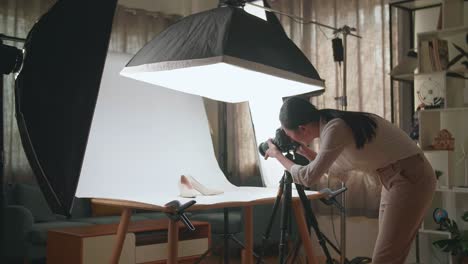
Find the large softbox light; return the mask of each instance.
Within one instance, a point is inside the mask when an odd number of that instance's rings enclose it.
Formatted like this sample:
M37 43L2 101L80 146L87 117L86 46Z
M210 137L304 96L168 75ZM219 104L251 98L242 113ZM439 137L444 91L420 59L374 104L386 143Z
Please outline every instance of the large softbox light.
M172 25L157 36L136 54L121 73L124 76L173 89L214 99L229 102L236 102L247 101L253 98L284 95L294 95L319 91L323 91L324 83L314 67L303 53L286 35L282 27L277 21L270 19L266 21L247 13L242 7L227 5L189 16Z
M116 0L63 0L57 2L34 26L28 35L25 47L25 58L23 67L16 81L16 114L21 137L26 154L40 186L49 204L54 212L68 215L72 205L80 172L103 69L108 46L116 4Z

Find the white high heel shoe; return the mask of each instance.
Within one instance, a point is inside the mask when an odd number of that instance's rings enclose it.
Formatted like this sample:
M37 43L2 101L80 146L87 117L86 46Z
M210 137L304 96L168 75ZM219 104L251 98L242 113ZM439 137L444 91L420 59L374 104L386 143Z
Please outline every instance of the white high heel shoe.
M186 175L188 176L185 176L190 182L194 189L201 193L203 195L215 195L224 193L224 191L215 189L212 189L205 186L200 183L194 178L190 176Z
M186 176L182 175L178 184L179 188L180 196L186 198L194 198L198 195L200 195L200 192L196 191L190 181Z

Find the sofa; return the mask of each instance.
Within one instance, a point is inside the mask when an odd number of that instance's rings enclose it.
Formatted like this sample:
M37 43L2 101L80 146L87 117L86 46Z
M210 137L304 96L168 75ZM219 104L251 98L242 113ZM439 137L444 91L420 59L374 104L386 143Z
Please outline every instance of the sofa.
M25 260L30 263L44 263L46 254L47 232L51 229L94 225L101 224L117 223L120 219L120 215L102 216L93 216L89 199L75 198L74 204L70 218L54 214L50 209L39 187L34 185L20 184L14 184L6 187L5 191L7 204L4 215L5 215L3 230L3 254L1 263L21 263ZM205 221L211 223L212 237L212 245L222 245L224 229L224 213L222 209L198 211L190 213L189 218L195 221ZM254 244L257 249L261 244L264 231L271 214L272 205L254 206ZM229 231L242 241L244 240L243 233L243 214L241 208L229 208ZM166 218L165 213L135 210L132 215L131 221L137 221L151 219L161 219ZM272 229L269 245L276 244L279 240L279 210ZM231 241L230 246L236 251L240 248Z
M22 263L25 259L29 262L36 262L41 263L45 259L47 240L47 231L50 229L85 226L100 224L118 223L120 219L120 215L108 216L93 216L91 210L91 204L89 199L85 199L75 198L74 204L70 218L54 214L49 207L41 191L38 186L25 184L14 184L6 187L5 196L7 205L4 212L3 243L3 254L2 259L7 263ZM155 212L142 211L133 213L131 220L136 221L150 219L158 219L166 217L163 213Z

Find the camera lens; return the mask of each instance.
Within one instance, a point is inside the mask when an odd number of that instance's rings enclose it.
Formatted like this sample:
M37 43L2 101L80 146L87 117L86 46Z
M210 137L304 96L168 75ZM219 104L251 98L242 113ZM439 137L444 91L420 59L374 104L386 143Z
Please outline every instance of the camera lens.
M266 153L267 149L268 151L269 145L268 147L268 142L262 142L261 144L260 142L258 149L260 154L264 157Z

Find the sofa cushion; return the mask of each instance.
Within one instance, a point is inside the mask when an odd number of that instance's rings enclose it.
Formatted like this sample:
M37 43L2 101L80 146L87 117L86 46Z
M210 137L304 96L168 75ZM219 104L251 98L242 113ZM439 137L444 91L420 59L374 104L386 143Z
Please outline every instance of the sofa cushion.
M71 214L72 216L72 218L79 218L90 217L91 215L91 207L90 203L91 203L89 198L79 198L75 197L73 201L73 205Z
M52 221L56 220L56 217L51 210L48 205L38 185L16 184L13 191L13 203L16 205L21 205L25 207L30 210L34 218L34 222L43 222Z
M39 223L33 224L33 225L31 230L28 235L29 242L32 244L46 244L48 231L52 229L57 229L71 227L88 226L93 224L80 222L62 221L52 221L50 222Z
M104 216L100 217L96 217L82 218L72 219L69 221L95 224L104 224L119 223L120 219L120 216ZM149 220L146 217L137 215L132 215L131 217L131 221Z

